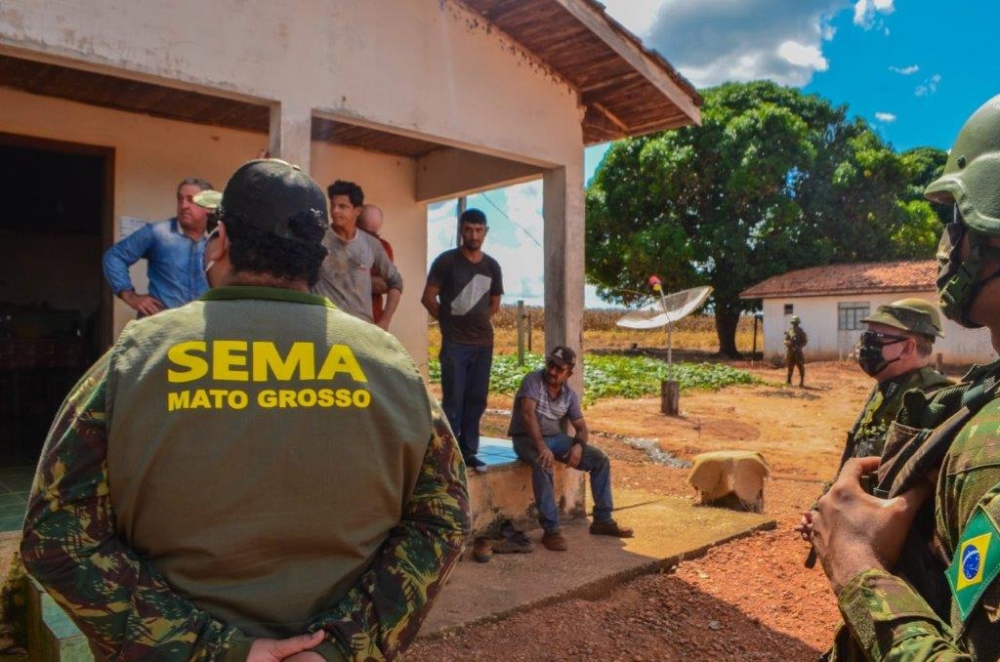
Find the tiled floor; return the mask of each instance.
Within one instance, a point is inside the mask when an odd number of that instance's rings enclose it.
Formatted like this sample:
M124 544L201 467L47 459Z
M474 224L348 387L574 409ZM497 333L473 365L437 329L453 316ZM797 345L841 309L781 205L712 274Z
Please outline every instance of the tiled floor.
M0 532L21 530L28 495L34 475L35 469L35 464L28 464L15 466L7 465L0 465Z
M21 529L27 499L46 432L47 425L41 416L29 421L13 421L8 417L0 416L0 532L17 531Z

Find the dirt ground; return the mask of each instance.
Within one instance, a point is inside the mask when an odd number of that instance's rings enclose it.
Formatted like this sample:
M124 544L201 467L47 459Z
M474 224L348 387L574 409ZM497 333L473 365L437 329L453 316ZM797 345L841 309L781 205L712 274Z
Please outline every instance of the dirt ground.
M671 495L692 495L686 482L687 470L654 463L647 452L633 447L627 438L653 440L658 447L683 460L711 450L753 450L762 453L773 471L765 493L765 512L777 520L778 528L712 549L703 557L687 561L666 572L633 580L596 601L571 601L527 612L499 622L477 626L443 638L421 640L410 649L407 660L565 660L583 658L607 660L815 660L829 643L838 615L835 601L821 569L807 570L802 564L808 548L793 531L803 510L808 508L835 470L848 430L872 384L854 364L812 363L807 365L806 388L785 387L783 371L766 366L735 365L755 371L767 384L748 387L731 387L718 392L689 392L680 396L681 417L661 416L658 399L600 401L585 411L589 426L613 461L613 484ZM487 426L501 428L507 422L502 415L491 414ZM511 405L499 397L490 404L500 410Z

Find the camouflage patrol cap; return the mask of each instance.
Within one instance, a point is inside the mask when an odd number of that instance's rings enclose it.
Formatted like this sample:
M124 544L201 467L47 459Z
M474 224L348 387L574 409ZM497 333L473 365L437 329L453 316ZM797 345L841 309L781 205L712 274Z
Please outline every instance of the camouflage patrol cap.
M206 220L206 233L210 233L214 232L218 224L218 209L222 199L222 193L212 189L205 189L192 198L194 203L208 212Z
M930 337L945 337L941 324L940 316L937 308L925 300L917 298L905 298L885 305L881 305L877 308L876 313L860 320L864 323L877 323Z
M204 190L197 194L192 198L193 202L199 206L210 211L216 211L222 199L222 193L215 190L207 189L209 190Z

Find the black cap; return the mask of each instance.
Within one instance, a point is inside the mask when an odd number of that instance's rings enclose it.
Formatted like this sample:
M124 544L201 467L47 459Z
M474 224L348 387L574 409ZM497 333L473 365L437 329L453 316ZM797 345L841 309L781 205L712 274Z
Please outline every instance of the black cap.
M319 185L297 167L279 159L266 159L247 162L234 173L225 187L220 205L222 221L230 217L285 239L310 244L318 243L299 236L289 228L289 220L305 211L312 211L318 224L325 230L329 223L326 197Z
M571 368L575 366L576 354L571 348L561 345L554 348L549 354L547 358L547 362L551 362L561 367L569 367Z

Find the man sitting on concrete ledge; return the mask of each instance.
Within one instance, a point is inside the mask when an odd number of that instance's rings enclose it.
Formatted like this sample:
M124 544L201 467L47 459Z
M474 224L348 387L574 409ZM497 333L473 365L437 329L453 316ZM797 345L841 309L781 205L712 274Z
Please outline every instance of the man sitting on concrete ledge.
M542 542L547 549L554 551L566 551L569 545L560 530L553 482L554 460L559 461L573 468L590 473L591 492L595 503L590 533L627 538L633 535L632 530L620 526L610 517L613 510L610 462L601 450L588 444L588 429L581 409L579 397L566 382L573 373L576 355L573 349L559 345L547 357L546 368L525 375L517 392L508 433L512 437L514 449L520 459L531 465L534 495L540 523L544 531ZM566 422L572 424L576 436L570 437L565 431Z

